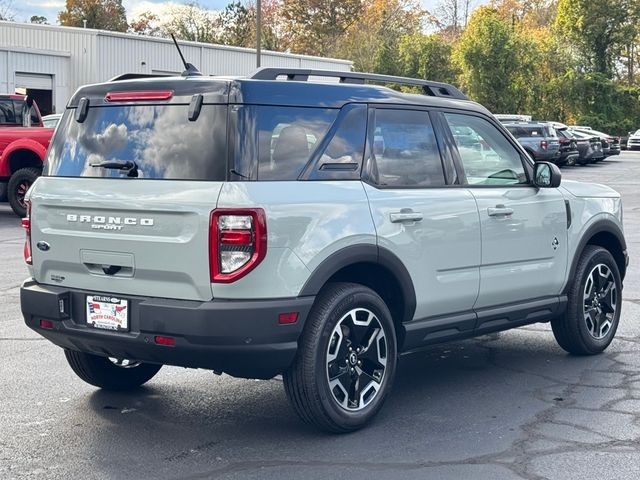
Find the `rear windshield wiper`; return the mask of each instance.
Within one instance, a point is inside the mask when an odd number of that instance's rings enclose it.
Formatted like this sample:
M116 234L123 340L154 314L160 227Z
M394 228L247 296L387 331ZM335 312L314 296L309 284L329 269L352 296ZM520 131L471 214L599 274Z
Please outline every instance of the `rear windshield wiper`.
M115 161L106 161L95 163L90 164L91 167L96 167L108 169L114 169L119 170L126 171L128 177L138 177L138 168L137 164L133 161L129 160L125 161L113 160Z

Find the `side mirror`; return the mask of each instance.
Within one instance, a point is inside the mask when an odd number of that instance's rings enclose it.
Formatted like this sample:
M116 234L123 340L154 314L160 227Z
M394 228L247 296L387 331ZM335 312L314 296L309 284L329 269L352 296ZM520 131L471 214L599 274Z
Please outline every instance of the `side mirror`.
M561 182L561 171L557 165L547 162L537 162L534 167L534 184L540 188L557 188Z

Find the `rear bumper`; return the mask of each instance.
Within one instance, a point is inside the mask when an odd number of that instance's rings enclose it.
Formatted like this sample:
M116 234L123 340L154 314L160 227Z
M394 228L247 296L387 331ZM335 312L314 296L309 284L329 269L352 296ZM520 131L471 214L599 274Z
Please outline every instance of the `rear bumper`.
M561 157L561 152L558 150L553 150L551 151L538 151L534 152L535 161L546 161L556 163Z
M285 299L238 301L217 300L205 302L117 295L129 299L129 319L130 331L122 333L95 329L86 325L86 295L100 293L39 284L29 279L21 287L21 308L27 326L60 347L103 356L132 359L146 362L215 370L239 377L254 378L270 378L287 369L292 362L297 349L297 342L315 297L302 297ZM278 324L278 314L298 311L297 323L285 325ZM155 335L175 337L175 346L155 345ZM39 326L42 319L52 320L54 329L44 329Z

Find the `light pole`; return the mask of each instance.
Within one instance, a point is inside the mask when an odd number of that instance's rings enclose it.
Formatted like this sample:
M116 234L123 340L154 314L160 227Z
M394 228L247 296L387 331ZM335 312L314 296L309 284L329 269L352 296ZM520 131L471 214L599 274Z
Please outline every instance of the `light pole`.
M256 0L256 65L258 69L261 65L261 19L262 15L261 8L261 0Z

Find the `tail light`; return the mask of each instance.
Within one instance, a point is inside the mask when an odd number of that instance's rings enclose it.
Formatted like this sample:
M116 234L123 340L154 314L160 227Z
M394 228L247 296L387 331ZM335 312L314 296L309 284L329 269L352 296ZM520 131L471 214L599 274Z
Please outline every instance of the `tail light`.
M28 265L32 265L31 237L31 203L29 200L25 200L26 207L27 211L26 217L21 220L22 227L25 229L26 236L25 243L23 251L25 261Z
M559 137L559 142L561 145L565 145L570 143L570 140L566 138L561 137L560 139Z
M542 140L540 143L540 147L544 150L547 150L548 146L548 142L546 140Z
M264 210L260 208L250 209L217 209L212 211L210 220L209 245L210 277L212 282L221 283L229 283L235 281L244 276L256 267L266 256L267 242L266 218Z

